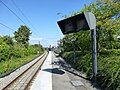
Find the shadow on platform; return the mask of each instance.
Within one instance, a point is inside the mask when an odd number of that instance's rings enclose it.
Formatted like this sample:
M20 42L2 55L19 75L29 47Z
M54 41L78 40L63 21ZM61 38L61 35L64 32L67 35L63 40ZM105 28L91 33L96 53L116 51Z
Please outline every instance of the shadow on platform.
M81 73L75 72L78 71L74 69L71 67L72 66L68 64L64 61L59 58L58 61L56 61L52 62L53 65L57 65L61 67L60 68L70 73L80 77L86 80L90 80L87 78L82 76Z
M61 75L65 73L65 72L57 68L52 68L54 69L43 69L42 71L50 72L51 73L56 74L60 74Z
M90 81L90 82L93 86L94 87L98 90L101 90L99 85L93 82L88 78L84 76L83 76L81 72L76 70L77 69L72 68L72 66L71 65L66 63L61 57L57 57L58 60L57 61L53 61L52 64L53 65L57 65L61 68L59 69L62 69L70 73L82 78L85 80Z

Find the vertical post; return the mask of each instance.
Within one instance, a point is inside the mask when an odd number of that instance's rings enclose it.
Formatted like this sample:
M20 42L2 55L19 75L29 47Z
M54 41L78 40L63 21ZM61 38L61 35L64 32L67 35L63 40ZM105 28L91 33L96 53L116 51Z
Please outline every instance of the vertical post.
M96 37L96 28L91 30L92 44L92 67L93 73L93 77L97 75L97 47L96 42L97 44Z

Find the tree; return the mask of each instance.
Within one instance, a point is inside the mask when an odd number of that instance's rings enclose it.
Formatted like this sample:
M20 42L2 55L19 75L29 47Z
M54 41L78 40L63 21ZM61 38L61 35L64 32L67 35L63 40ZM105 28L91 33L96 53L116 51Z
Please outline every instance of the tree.
M2 37L4 42L6 42L6 44L11 45L13 46L14 42L13 43L12 37L8 36L4 36Z
M116 48L116 46L119 47L118 44L115 43L118 41L116 40L117 36L120 36L120 17L119 19L120 15L120 3L119 1L111 0L95 0L97 1L88 6L86 6L83 10L75 12L72 16L80 13L84 11L89 11L95 14L97 21L97 26L98 32L97 30L98 37L97 35L98 45L99 46L98 50L102 49L100 48L112 49ZM78 43L79 50L83 50L82 51L86 50L90 50L90 31L88 32L78 32L74 37L79 39L75 42ZM72 43L69 43L67 39L68 37L72 37L74 35L66 35L63 39L64 42L63 47L65 49L68 51L72 49L71 44ZM70 16L69 14L68 18Z
M113 43L114 45L115 39L118 35L119 37L120 31L120 17L119 19L120 15L120 2L116 1L115 3L115 0L97 0L96 2L88 6L83 10L85 11L89 11L94 13L97 19L97 26L99 31L98 32L99 36L98 39L100 46L106 48L110 49L114 48Z
M17 43L21 44L26 45L28 44L29 38L31 34L30 30L27 26L23 25L21 25L20 29L19 27L17 32L16 30L14 33L15 41L16 39Z

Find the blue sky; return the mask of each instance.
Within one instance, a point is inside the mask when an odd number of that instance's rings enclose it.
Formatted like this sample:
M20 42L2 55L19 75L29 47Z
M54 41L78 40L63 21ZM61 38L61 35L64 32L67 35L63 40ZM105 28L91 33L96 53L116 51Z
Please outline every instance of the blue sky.
M63 37L63 35L60 30L56 22L60 19L61 19L61 16L68 15L75 11L78 11L84 8L84 4L85 4L89 5L90 3L94 1L95 0L14 0L14 1L17 5L28 18L33 25L34 27L26 20L14 5L11 1L12 0L2 0L5 4L19 16L31 30L32 32L32 34L30 38L30 42L31 44L38 43L39 40L40 42L43 46L47 46L56 44L59 39ZM21 21L14 16L4 5L0 3L0 23L2 23L8 26L14 30L10 30L6 28L1 25L0 26L0 35L9 35L13 36L14 31L16 31L20 25L24 25ZM58 15L57 14L57 13L62 13Z

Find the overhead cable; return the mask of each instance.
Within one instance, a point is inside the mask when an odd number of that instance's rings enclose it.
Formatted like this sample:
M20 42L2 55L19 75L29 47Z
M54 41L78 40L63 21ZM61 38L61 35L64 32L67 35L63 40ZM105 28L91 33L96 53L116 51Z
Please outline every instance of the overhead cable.
M0 1L12 14L14 14L24 25L25 23L16 13L12 10L1 0Z
M0 23L0 25L1 25L13 31L15 30L6 25L2 23Z
M14 1L15 0L11 0L14 5L20 12L23 16L25 19L26 17L26 19L35 30L36 30L36 29L33 24L32 24L30 20L23 12Z

